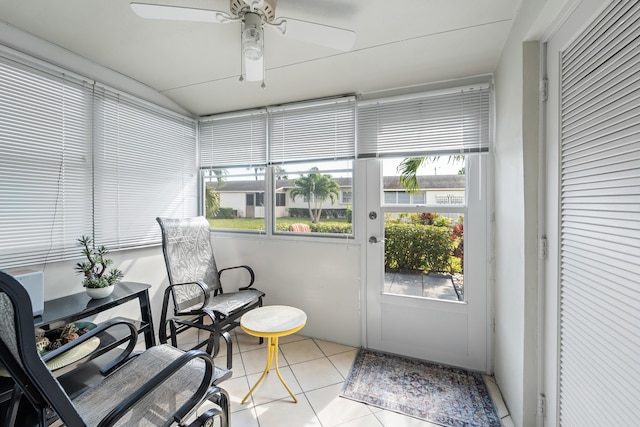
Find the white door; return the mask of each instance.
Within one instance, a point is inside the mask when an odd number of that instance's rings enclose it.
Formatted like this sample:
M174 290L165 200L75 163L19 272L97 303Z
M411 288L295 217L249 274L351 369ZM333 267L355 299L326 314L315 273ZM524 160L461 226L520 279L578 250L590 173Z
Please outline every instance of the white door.
M366 242L364 248L366 283L366 306L365 313L366 347L378 350L486 372L490 371L490 323L488 313L488 266L489 258L487 202L490 196L487 192L488 155L472 155L466 157L463 201L450 189L442 189L436 203L433 194L405 195L399 190L383 196L383 159L360 160L361 177L367 182L366 203ZM464 217L464 272L462 286L454 287L450 279L442 275L411 277L401 271L397 274L385 274L385 254L384 227L385 217L396 219L426 212L452 218ZM421 288L415 279L422 281Z
M640 82L640 4L633 0L585 0L577 3L547 43L549 95L547 103L547 158L546 215L549 252L546 267L546 351L545 392L548 403L546 425L580 426L637 425L640 372L636 363L640 348L640 285L640 209L640 176L638 169L640 154L640 104L637 93Z

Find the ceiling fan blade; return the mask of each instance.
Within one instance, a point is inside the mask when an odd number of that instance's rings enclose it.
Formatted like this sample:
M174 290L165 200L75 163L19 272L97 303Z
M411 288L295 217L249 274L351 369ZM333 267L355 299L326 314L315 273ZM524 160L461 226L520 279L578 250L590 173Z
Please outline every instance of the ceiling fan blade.
M279 18L272 24L281 34L287 36L311 43L328 47L339 50L346 51L350 50L353 46L355 41L356 35L354 31L344 29L290 18Z
M212 23L224 23L238 21L238 19L230 16L228 13L219 11L191 8L150 4L138 3L132 2L130 5L131 9L139 16L143 18L150 19L170 20Z

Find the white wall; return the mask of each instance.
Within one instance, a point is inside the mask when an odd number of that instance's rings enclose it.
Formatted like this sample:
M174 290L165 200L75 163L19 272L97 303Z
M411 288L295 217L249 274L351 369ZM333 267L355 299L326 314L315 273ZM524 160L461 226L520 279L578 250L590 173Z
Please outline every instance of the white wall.
M360 249L358 245L342 241L332 242L325 239L312 241L281 237L269 239L263 237L215 234L212 238L217 265L221 268L248 263L254 270L256 277L255 287L266 293L264 305L293 305L305 311L308 317L307 324L300 334L347 345L360 346L360 324L359 301L360 271ZM226 279L223 275L223 286Z
M299 307L307 313L308 319L307 324L300 334L347 345L360 346L360 323L359 300L360 273L359 266L360 248L352 243L323 241L307 242L296 239L269 239L253 236L246 237L213 235L212 240L217 263L219 268L245 264L250 265L256 273L255 287L265 292L265 305L285 304ZM124 271L124 280L151 284L150 294L155 331L157 335L164 289L168 282L161 246L111 253L114 265ZM83 291L80 277L73 271L76 260L29 267L35 270L44 271L45 289L44 298L48 300ZM122 316L136 320L140 318L137 302L131 302L94 318L99 322L115 316ZM222 285L230 284L236 279L245 278L224 272Z
M114 262L113 266L121 269L124 273L124 281L130 281L151 284L149 292L152 305L152 312L154 323L154 328L157 334L164 287L168 284L168 280L161 247L157 247L117 252L111 252L110 256ZM81 261L81 256L77 260L62 262L49 263L45 265L34 265L26 268L44 272L44 297L45 301L84 291L82 284L82 277L76 274L74 267L76 262ZM133 301L102 314L92 320L100 322L116 316L120 316L136 320L140 320L140 312L137 302Z

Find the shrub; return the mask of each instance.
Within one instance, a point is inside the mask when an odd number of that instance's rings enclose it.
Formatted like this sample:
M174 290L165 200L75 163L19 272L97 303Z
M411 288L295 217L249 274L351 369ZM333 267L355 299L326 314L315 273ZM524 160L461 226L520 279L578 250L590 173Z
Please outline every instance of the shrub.
M329 233L350 234L352 230L352 225L343 223L317 223L315 224L310 224L311 231L321 233Z
M352 206L350 205L348 205L346 211L346 218L348 223L352 223Z
M385 226L385 259L387 268L405 270L446 271L450 270L450 260L452 248L452 241L449 228L407 223L390 223Z
M334 218L338 219L347 218L347 209L334 209L328 208L322 210L321 214L321 218L329 219ZM298 218L308 218L310 217L308 208L289 208L289 217Z
M231 208L220 208L217 213L215 217L215 218L220 219L232 219L234 218L233 209Z

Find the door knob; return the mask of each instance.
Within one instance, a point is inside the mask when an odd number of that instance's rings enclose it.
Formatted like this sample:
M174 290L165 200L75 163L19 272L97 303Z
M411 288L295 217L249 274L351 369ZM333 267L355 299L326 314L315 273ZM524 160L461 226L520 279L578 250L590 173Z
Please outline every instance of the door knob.
M382 243L386 240L384 239L382 239L378 240L378 238L374 236L371 236L368 240L370 244L375 244Z

